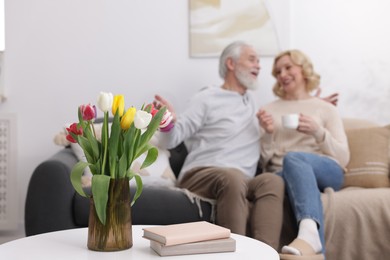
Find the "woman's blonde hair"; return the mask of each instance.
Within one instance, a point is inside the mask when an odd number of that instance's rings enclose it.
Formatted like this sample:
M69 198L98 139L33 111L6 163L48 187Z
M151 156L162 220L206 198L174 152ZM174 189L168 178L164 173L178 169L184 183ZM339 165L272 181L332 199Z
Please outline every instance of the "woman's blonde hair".
M306 82L306 92L310 92L319 87L320 81L320 75L315 72L313 68L313 65L309 58L302 52L298 50L288 50L282 52L275 57L272 71L272 75L277 79L276 65L277 61L282 57L286 55L290 56L291 59L294 64L300 66L302 69L303 76ZM273 91L276 96L283 98L285 94L283 89L277 80L273 87Z

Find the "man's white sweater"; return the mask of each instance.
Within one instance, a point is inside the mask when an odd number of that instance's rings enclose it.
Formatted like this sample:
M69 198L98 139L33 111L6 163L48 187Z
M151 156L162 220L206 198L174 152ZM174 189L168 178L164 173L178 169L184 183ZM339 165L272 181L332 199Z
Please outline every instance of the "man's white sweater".
M219 87L206 87L196 94L191 100L183 114L179 115L174 127L168 133L161 133L160 137L161 145L169 149L174 147L184 141L187 147L188 153L180 174L179 179L183 177L186 172L196 167L222 167L235 168L240 170L249 177L253 177L255 175L260 153L260 130L258 120L256 116L256 106L253 97L247 92L243 95L236 92L223 89Z

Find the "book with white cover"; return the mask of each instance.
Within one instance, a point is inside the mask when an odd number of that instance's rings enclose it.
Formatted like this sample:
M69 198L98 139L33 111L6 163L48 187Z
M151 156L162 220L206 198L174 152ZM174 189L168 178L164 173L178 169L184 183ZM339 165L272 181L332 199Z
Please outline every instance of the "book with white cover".
M229 238L217 239L205 241L190 243L174 245L170 246L166 246L158 242L151 240L150 242L150 246L155 252L161 256L168 256L181 255L196 254L215 253L230 252L234 252L236 249L236 240L230 237Z
M198 222L193 222L178 224L174 224L162 226L147 227L143 229L144 233L143 237L147 239L152 240L159 242L164 245L173 245L189 243L197 242L201 241L218 239L225 238L229 238L231 233L230 229L220 226L204 221L196 221Z

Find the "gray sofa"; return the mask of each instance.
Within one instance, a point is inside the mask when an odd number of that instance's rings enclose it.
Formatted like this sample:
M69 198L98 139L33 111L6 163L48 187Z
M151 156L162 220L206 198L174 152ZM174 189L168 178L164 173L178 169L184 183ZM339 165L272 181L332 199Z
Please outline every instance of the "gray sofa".
M84 227L88 227L89 205L89 199L81 196L76 193L70 181L70 172L72 168L77 162L77 158L69 147L60 150L50 158L38 165L34 171L29 182L25 206L25 230L26 236L34 235L47 232ZM140 197L132 208L132 222L134 225L139 224L161 225L203 220L211 221L212 205L205 201L200 201L200 210L197 204L190 199L185 193L179 190L165 187L155 187L149 186L144 188ZM187 152L184 145L180 145L171 151L170 164L173 171L177 176ZM131 193L134 194L134 188Z
M374 123L363 120L349 119L344 119L344 123L351 149L351 158L359 164L370 157L369 161L375 162L381 157L387 166L385 175L380 175L374 172L369 172L365 176L353 175L353 170L346 174L346 180L349 184L337 193L328 188L321 196L324 209L326 249L326 257L330 260L342 259L347 260L387 259L390 254L390 243L386 240L390 235L390 185L388 167L390 160L390 150L389 146L390 132L390 126L380 127ZM25 208L25 228L27 236L47 232L88 226L88 200L76 194L70 182L70 172L77 159L70 148L64 148L47 160L41 163L34 171L29 184ZM185 193L176 189L146 187L139 199L132 208L133 224L143 224L160 225L202 220L211 221L212 207L208 202L200 201L202 216L196 203L191 202ZM281 246L287 244L293 240L297 233L297 227L289 203L285 200L284 220L281 238ZM171 151L170 165L177 176L186 155L186 148L182 145ZM358 165L369 170L371 166ZM356 142L357 146L351 147L352 143Z

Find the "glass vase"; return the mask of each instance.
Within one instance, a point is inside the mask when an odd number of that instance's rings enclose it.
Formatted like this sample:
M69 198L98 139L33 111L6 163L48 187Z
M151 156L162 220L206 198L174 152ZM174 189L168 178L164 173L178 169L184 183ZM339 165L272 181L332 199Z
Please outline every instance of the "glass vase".
M90 209L88 229L88 244L87 242L88 249L96 251L117 251L131 248L133 244L132 237L131 206L129 180L128 178L124 178L120 179L110 179L109 192L107 207L107 213L105 226L101 223L96 213L94 201L91 197L90 202Z

